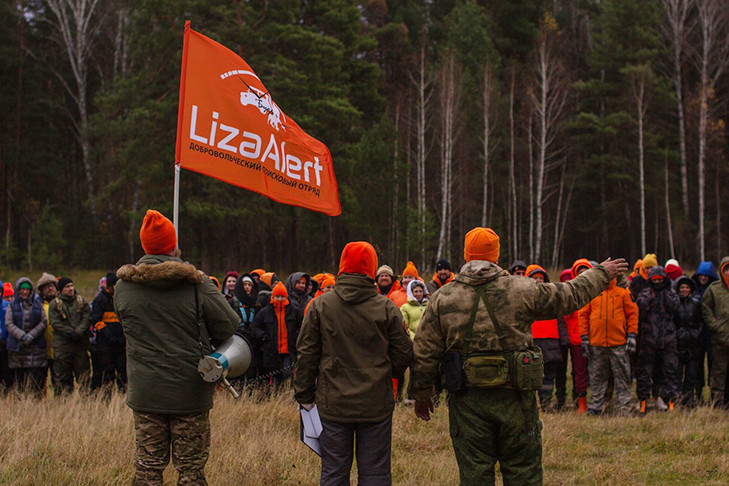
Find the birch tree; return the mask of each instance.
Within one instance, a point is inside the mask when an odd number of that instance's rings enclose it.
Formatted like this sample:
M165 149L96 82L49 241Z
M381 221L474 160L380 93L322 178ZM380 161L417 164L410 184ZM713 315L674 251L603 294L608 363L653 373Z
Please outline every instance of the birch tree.
M73 120L76 136L81 148L88 200L91 207L92 214L95 213L93 199L94 193L93 174L89 158L90 154L90 145L86 133L89 118L88 99L88 80L89 62L92 52L93 42L98 32L95 11L99 0L45 0L53 17L48 19L60 37L60 42L67 55L75 86L68 85L60 75L58 77L75 104L78 111L78 118Z
M649 102L649 88L653 78L653 73L649 65L645 64L628 66L621 71L629 78L632 91L632 96L635 103L636 115L638 131L638 149L640 212L641 254L646 254L646 218L645 211L646 207L645 192L645 149L644 136L645 118Z
M661 0L666 12L666 19L663 25L664 36L668 39L672 52L673 69L672 78L675 92L678 116L679 130L679 143L682 204L684 215L688 216L689 212L688 177L686 146L685 116L684 112L682 62L686 40L688 35L692 29L694 23L689 21L691 11L694 5L694 0Z
M699 94L698 171L698 221L699 257L701 261L705 261L705 211L707 132L709 120L716 102L715 88L719 79L729 68L729 11L724 0L696 0L698 15L698 24L700 45L695 54L695 60L698 66L700 75Z
M417 203L417 212L419 227L419 236L420 262L422 268L426 262L425 252L426 232L426 192L425 163L429 151L427 147L425 138L430 122L430 107L432 92L430 88L432 82L426 71L425 43L421 47L417 72L415 76L410 76L411 82L415 85L416 97L415 109L416 113L416 154L415 159Z
M540 31L536 52L536 70L535 87L531 96L536 124L535 146L536 154L535 181L535 212L534 261L540 261L542 249L543 221L544 206L547 199L545 189L548 173L563 161L558 156L561 151L555 144L558 131L558 122L564 111L569 87L564 69L558 54L559 50L556 39L559 34L557 23L550 13L546 13Z
M454 151L455 145L458 135L456 124L456 119L460 98L460 76L452 50L449 50L440 74L440 84L439 88L441 115L441 196L440 213L441 217L438 244L437 257L443 257L449 250L449 244L452 214L452 178Z
M487 227L487 213L489 192L488 188L489 184L490 157L495 147L492 143L492 137L495 126L492 105L492 98L495 80L491 63L487 61L484 66L483 76L482 99L483 104L482 108L483 122L483 152L484 162L483 185L483 198L481 222L481 226Z

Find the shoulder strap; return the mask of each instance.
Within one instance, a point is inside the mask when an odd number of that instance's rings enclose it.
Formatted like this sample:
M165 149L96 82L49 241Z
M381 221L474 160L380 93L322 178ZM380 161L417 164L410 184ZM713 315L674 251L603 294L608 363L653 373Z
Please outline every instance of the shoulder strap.
M479 301L483 301L496 331L502 348L506 351L511 351L504 346L505 340L505 335L495 316L493 309L488 300L486 291L484 286L475 287L475 295L474 304L472 309L467 331L465 338L465 345L463 353L465 355L469 354L475 320L479 304Z
M197 285L194 285L195 309L196 320L198 327L198 345L201 359L204 358L202 338L202 324L199 309L199 303L198 290Z

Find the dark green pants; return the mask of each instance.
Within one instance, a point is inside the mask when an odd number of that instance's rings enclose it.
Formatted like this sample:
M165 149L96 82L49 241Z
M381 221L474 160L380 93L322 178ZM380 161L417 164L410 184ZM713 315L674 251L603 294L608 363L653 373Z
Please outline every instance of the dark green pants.
M541 435L542 425L539 418L535 392L528 392L523 402L521 393L511 389L472 389L449 396L450 433L460 473L461 486L495 484L495 465L498 460L505 485L541 485L543 481L542 470L542 444Z

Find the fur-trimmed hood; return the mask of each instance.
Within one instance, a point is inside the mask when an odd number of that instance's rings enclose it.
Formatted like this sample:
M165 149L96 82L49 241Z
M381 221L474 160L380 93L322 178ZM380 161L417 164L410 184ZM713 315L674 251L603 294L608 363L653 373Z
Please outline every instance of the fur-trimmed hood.
M191 264L183 261L177 257L162 255L145 255L135 264L127 264L116 270L117 277L121 280L159 288L164 287L173 287L183 283L198 284L203 283L206 277L204 273Z

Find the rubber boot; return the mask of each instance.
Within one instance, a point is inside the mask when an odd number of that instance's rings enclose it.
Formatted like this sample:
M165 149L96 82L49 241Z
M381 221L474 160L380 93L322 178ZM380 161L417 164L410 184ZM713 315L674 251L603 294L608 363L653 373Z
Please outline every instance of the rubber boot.
M578 400L578 408L577 413L582 414L583 414L587 411L586 397L579 397Z
M640 401L640 414L641 416L645 416L646 412L646 402L647 401L644 400Z
M669 401L668 408L669 411L673 411L674 409L674 405L675 405L673 401Z

